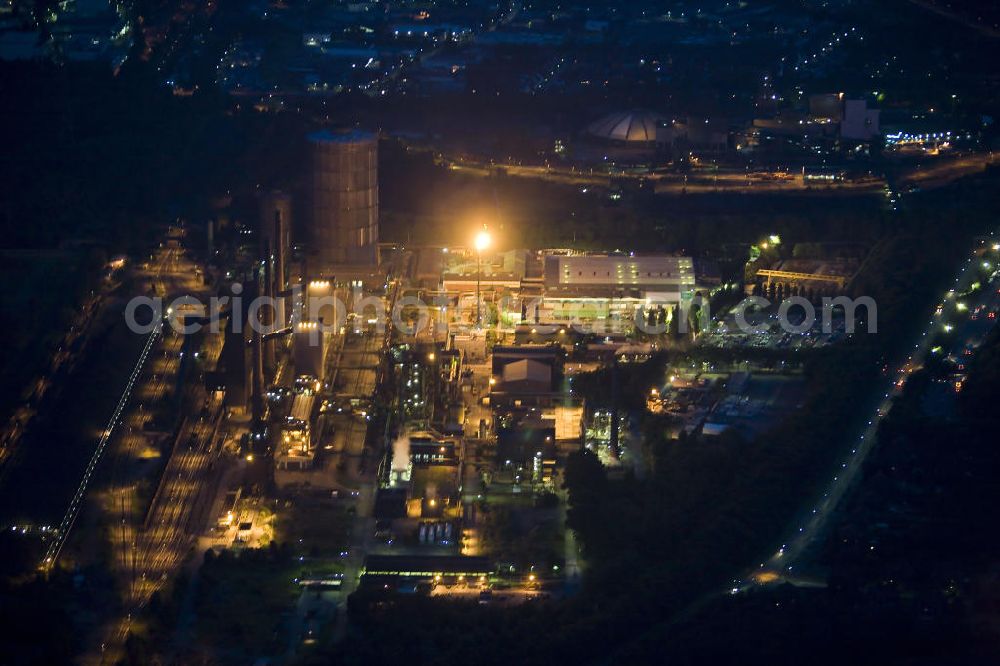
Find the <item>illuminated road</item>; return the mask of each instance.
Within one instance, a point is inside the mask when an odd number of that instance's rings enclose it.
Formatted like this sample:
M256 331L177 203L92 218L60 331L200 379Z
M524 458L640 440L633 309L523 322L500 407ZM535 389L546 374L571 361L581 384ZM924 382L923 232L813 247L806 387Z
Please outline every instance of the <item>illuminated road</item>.
M902 184L930 189L943 186L962 177L983 171L986 167L996 163L993 153L977 154L960 155L947 159L934 160L927 165L913 169L902 175L900 180Z
M976 349L996 322L984 316L973 319L971 314L979 304L988 309L1000 308L1000 278L996 277L982 291L977 303L968 303L962 308L954 307L955 312L949 316L934 315L917 339L906 362L891 378L884 397L875 408L846 460L842 462L815 507L809 510L801 521L789 531L789 537L770 557L742 579L736 581L730 592L735 593L754 585L781 582L799 583L806 579L797 578L797 568L809 547L819 543L823 537L830 518L843 496L857 479L866 458L876 443L878 425L891 409L893 399L902 393L910 374L921 367L930 349L933 334L943 326L954 332L954 338ZM977 263L985 259L977 254L984 247L978 244L955 279L954 290L960 292L974 280ZM996 266L1000 253L987 247L986 259ZM944 295L943 304L954 300L953 291Z
M405 76L411 63L415 62L419 63L434 57L443 50L446 46L439 46L428 50L418 49L415 57L410 60L403 59L399 64L393 66L379 78L361 88L371 90L371 94L387 94L399 79ZM520 11L520 2L511 2L498 20L489 24L485 32L493 32L499 27L509 24L517 17Z
M158 323L155 329L150 333L144 346L125 385L118 403L99 439L94 451L84 472L77 490L74 494L53 539L50 543L39 567L47 572L55 566L82 507L94 472L104 453L121 419L137 385L139 379L152 350L162 335L162 324ZM171 248L162 253L156 266L151 273L154 283L162 278L170 269L176 270L178 253L176 248Z
M132 618L169 579L188 553L212 495L212 468L219 449L215 436L222 414L222 405L208 397L200 386L185 394L192 402L205 408L183 420L151 502L142 500L138 481L147 478L140 463L143 459L160 457L159 447L151 442L145 428L152 407L164 401L179 399L181 360L184 338L168 327L163 327L162 345L150 355L144 379L133 391L133 404L125 420L126 428L115 441L111 489L101 499L105 514L115 527L108 532L113 568L122 596L123 615L109 623L101 632L100 646L85 661L89 663L115 663L123 656L121 649L132 627ZM165 309L170 299L184 295L197 295L203 291L196 266L184 258L180 246L169 240L143 276L149 281L151 291L164 299ZM217 359L222 344L220 335L208 337L203 362L210 368Z
M161 327L157 326L155 330L150 334L127 382L117 406L101 436L84 472L82 479L59 526L54 539L50 542L41 565L42 570L50 570L56 564L81 508L93 474L121 417L123 412L131 397L133 389L152 348L160 337Z
M381 450L376 451L369 460L365 447L369 420L355 416L337 416L343 424L345 419L350 419L340 438L334 440L334 448L340 463L337 469L344 469L337 480L347 488L357 488L356 516L351 529L348 555L344 560L344 576L340 594L344 600L356 589L365 558L372 546L375 521L373 515L377 481L376 474ZM343 387L338 393L344 396L373 397L379 382L385 380L377 368L382 358L388 351L392 330L391 322L386 322L387 328L383 334L372 333L347 339L336 360L338 383ZM346 602L338 607L334 630L334 641L343 640L347 627ZM386 313L392 313L398 294L398 282L391 287L391 294L386 301ZM357 459L357 466L352 466L349 461Z
M656 193L708 193L726 190L742 192L772 193L787 192L830 194L882 194L886 185L885 179L875 177L858 180L830 181L807 181L797 174L785 172L747 173L730 169L717 172L702 167L687 175L651 173L639 174L613 174L617 178L632 178L651 182ZM455 157L443 157L437 161L454 172L485 177L500 169L509 176L537 179L577 186L608 187L610 174L601 170L503 163L492 164ZM974 153L940 158L927 165L915 167L900 175L900 183L930 189L946 185L962 177L981 172L996 161L992 153Z
M199 510L212 494L203 492L207 486L206 481L217 451L214 435L216 426L221 415L221 404L213 402L210 406L212 417L186 423L179 433L174 454L170 458L143 527L138 533L134 545L134 570L126 573L130 581L128 588L127 601L132 607L141 608L183 560L195 536L200 530L195 520Z

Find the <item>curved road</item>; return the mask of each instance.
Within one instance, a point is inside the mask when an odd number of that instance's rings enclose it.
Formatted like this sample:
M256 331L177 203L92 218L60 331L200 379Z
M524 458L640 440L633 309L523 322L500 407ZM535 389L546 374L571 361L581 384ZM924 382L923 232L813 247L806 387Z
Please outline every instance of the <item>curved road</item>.
M1000 272L995 272L990 283L981 292L975 303L968 303L962 308L949 308L953 313L936 313L920 333L906 362L891 378L891 382L847 457L839 466L815 507L805 513L805 517L789 530L789 536L774 553L741 579L736 580L730 592L735 593L755 585L779 582L791 582L797 584L818 584L806 578L794 577L804 553L823 536L830 517L847 491L857 479L865 460L875 445L878 426L890 409L894 398L904 390L909 374L920 368L930 349L934 330L947 325L955 332L954 339L962 341L974 348L979 346L995 322L986 316L973 318L972 313L981 305L986 310L1000 308ZM972 251L954 281L955 288L944 295L942 302L947 303L953 299L956 292L967 288L974 279L978 262L989 261L995 269L1000 258L1000 246L992 240L997 235L992 232L988 247L985 240L980 241Z

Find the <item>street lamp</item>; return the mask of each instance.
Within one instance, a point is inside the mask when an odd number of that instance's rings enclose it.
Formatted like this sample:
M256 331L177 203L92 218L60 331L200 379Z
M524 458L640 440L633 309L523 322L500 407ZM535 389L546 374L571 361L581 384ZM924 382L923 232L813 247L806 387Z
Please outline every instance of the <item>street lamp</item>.
M492 239L484 224L483 229L477 234L474 241L474 245L477 255L476 304L476 324L477 328L481 328L482 323L481 318L481 300L480 293L481 271L481 259L482 251L486 249L490 246Z

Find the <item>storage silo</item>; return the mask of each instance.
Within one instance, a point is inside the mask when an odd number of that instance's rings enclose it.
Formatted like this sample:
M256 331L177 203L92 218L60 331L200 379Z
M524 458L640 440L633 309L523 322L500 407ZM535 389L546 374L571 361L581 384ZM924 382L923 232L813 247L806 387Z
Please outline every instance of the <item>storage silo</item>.
M309 271L314 275L331 271L337 266L350 265L374 265L377 261L378 223L378 208L377 135L357 130L337 132L325 130L309 135L312 157L312 213L310 239L316 261L315 270Z

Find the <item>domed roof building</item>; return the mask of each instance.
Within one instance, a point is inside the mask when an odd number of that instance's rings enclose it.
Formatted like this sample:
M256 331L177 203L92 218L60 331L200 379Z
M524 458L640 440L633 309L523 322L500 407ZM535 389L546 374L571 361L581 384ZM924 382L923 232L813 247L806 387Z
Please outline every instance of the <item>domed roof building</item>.
M589 136L607 141L634 143L652 143L657 141L657 130L666 124L667 120L664 116L648 110L631 110L611 113L590 124L587 128L586 132Z

